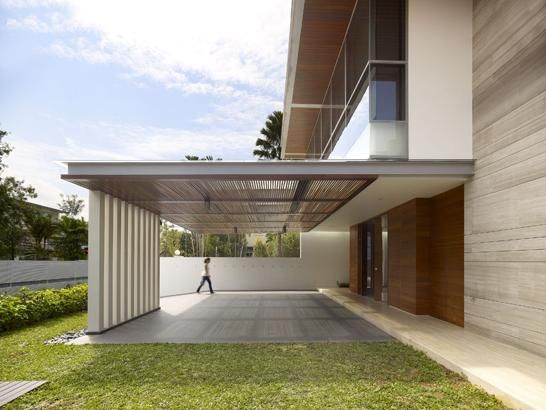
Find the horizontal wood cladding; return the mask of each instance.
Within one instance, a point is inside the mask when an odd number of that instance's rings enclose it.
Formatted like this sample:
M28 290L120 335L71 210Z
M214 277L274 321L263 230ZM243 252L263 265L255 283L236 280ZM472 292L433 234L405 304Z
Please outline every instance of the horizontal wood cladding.
M307 104L322 104L349 22L356 0L307 0L305 4L300 39L298 60L297 61L292 103Z
M542 354L546 351L546 211L546 27L546 3L542 0L527 0L520 2L505 0L481 0L474 3L473 74L473 151L476 161L474 179L465 185L465 278L464 283L465 305L465 322L487 334Z

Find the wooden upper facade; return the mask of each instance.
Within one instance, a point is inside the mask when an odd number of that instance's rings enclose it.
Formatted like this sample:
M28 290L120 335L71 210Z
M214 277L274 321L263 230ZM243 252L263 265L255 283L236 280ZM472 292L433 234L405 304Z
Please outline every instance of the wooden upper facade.
M305 0L300 16L292 19L291 35L288 69L284 116L286 124L283 128L283 152L286 159L299 158L306 154L317 118L335 66L351 17L356 1L352 0ZM301 5L301 1L296 0L293 4L295 8Z

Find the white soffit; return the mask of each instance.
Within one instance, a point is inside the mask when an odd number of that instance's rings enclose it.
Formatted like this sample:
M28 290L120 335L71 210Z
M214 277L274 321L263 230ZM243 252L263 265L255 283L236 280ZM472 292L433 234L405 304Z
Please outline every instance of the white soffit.
M369 187L361 192L317 226L313 231L348 231L351 225L358 224L380 215L397 206L416 198L429 198L454 188L464 183L469 178L458 176L379 176Z

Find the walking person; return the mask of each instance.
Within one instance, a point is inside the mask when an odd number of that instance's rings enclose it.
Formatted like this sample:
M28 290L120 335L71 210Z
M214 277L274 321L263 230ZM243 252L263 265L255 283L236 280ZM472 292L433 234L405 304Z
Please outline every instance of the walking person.
M210 276L210 267L209 269L210 258L208 257L204 259L204 269L201 275L202 277L201 282L196 292L199 294L201 289L205 282L208 282L209 289L211 294L214 294L212 287Z

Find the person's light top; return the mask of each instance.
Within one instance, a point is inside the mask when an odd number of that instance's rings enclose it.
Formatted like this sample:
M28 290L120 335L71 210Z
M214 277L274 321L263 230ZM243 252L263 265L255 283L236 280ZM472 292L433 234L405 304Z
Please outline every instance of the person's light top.
M203 276L211 277L210 276L209 264L205 263L204 265L204 269L202 273L202 277Z

